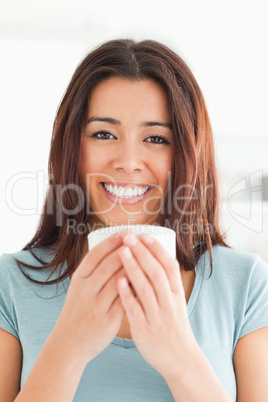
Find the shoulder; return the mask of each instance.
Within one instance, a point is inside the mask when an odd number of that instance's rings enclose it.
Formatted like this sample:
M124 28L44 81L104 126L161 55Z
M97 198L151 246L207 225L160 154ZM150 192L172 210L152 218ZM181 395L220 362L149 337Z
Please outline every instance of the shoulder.
M210 276L210 260L207 250L202 260L200 260L200 268L204 267L203 283L202 288L202 294L211 297L218 299L218 304L222 303L228 311L236 316L241 318L251 311L253 316L255 310L259 308L261 312L266 307L268 312L268 266L258 254L233 249L218 245L214 245L212 249L213 264L212 267L212 273Z
M227 281L231 279L234 283L238 282L244 284L256 280L261 277L264 280L268 281L268 266L260 256L256 253L247 252L225 247L220 245L216 245L212 248L213 264L213 274L215 279L219 278L223 281L226 276Z
M213 246L212 250L213 254L213 257L217 263L231 264L237 268L250 264L256 260L256 259L261 258L257 253L248 252L239 250L237 249L225 247L218 244Z
M235 326L234 335L234 346L237 340L246 334L264 326L268 326L268 266L258 254L236 250L217 245L213 247L213 269L211 277L205 274L204 286L207 290L207 293L212 294L216 298L218 307L225 311L228 317L228 322L233 322ZM210 273L209 258L206 258L206 272ZM229 318L233 316L233 321Z
M5 253L0 256L0 280L2 283L8 280L12 279L12 281L18 279L20 280L24 277L21 271L22 268L24 272L30 273L30 271L27 265L38 267L42 267L44 261L47 262L51 257L51 250L47 249L33 248L31 251L27 250L21 250L17 252L11 253ZM41 274L42 270L38 270Z
M0 257L0 266L3 264L11 264L17 259L27 264L37 264L38 260L39 259L48 258L52 253L52 249L44 248L32 248L31 251L27 250L20 250L16 252L10 253L3 253Z

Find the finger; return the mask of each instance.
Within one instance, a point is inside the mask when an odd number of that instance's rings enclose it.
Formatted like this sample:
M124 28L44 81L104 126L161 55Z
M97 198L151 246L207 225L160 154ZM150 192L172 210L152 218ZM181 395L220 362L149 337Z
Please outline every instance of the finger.
M120 298L119 295L118 296L115 300L110 308L110 309L107 314L108 319L114 321L114 318L117 317L119 321L122 321L123 317L124 317L125 311Z
M165 269L140 240L136 237L130 236L126 236L123 240L124 244L128 244L132 251L135 258L135 260L140 267L139 274L141 276L145 274L149 279L151 286L155 293L157 302L159 305L165 308L170 304L171 300L171 288ZM130 269L128 270L126 265L124 264L130 280L135 288L135 284L132 280L130 271L133 271ZM145 284L144 286L145 290L146 288ZM120 255L121 258L121 252Z
M97 307L102 311L107 312L110 308L115 299L119 296L117 282L118 278L127 275L125 269L121 268L117 273L113 275L111 279L110 279L96 296L95 301Z
M123 232L120 234L116 233L106 239L100 243L87 253L78 267L74 273L76 277L82 278L86 278L91 275L94 270L100 263L103 259L116 249L122 244L122 238Z
M147 322L144 312L140 304L134 296L132 291L129 286L128 281L125 277L121 277L118 281L118 288L121 301L128 318L129 323L131 328L144 327Z
M179 293L184 292L180 271L179 262L171 256L167 250L164 247L154 236L146 234L141 234L140 239L144 245L152 254L159 262L165 269L170 284L171 290L175 293Z
M106 284L123 266L121 259L119 255L119 251L124 247L121 246L115 250L101 261L99 265L96 266L94 270L90 276L90 286L92 287L94 294L98 294Z
M146 316L148 322L152 322L155 318L158 313L158 301L152 285L145 274L143 270L139 265L128 247L124 247L126 248L121 249L119 254L122 260L125 269L127 273L127 276L135 291Z

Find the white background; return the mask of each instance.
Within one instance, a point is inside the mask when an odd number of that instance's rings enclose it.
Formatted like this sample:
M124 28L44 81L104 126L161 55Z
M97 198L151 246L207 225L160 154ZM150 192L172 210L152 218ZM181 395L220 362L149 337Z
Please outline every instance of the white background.
M268 130L267 126L268 60L267 53L268 31L266 1L227 0L223 2L209 0L167 1L161 2L140 0L129 2L117 0L92 2L79 0L73 1L49 1L0 1L0 106L1 110L0 129L1 196L0 201L1 214L0 253L18 251L30 240L36 229L45 193L48 154L53 122L58 105L74 70L86 53L104 41L116 38L154 39L166 44L182 56L192 70L203 92L208 108L214 134L222 200L222 226L228 230L228 240L236 248L259 253L268 263L268 219L267 202L262 202L249 189L250 177L257 171L263 177L268 176ZM237 195L228 201L228 196L240 181L245 182L249 192L236 189ZM22 208L26 210L35 209L30 215L18 214ZM25 171L29 177L15 182Z

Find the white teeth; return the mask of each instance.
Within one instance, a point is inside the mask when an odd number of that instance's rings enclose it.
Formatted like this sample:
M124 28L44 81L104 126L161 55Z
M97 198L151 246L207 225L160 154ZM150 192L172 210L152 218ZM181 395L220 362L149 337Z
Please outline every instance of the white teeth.
M132 197L133 195L133 190L132 189L127 187L125 191L124 192L124 196L127 196Z
M118 191L119 197L123 196L124 190L124 189L121 185L119 188L119 193Z
M149 186L140 187L136 187L133 189L130 187L123 187L121 186L119 187L115 185L114 186L109 184L104 183L104 186L107 191L111 194L117 197L122 198L131 198L139 196L145 193L149 188Z
M133 190L133 195L135 198L138 194L138 189L136 188L134 189Z

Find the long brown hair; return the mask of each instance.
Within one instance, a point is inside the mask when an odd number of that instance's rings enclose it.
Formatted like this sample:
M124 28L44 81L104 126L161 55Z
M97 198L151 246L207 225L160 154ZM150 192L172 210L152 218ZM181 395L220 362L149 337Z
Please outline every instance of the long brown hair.
M53 257L48 264L36 257L44 266L36 267L26 264L22 265L32 269L51 269L51 276L59 266L60 269L57 279L44 282L36 281L23 272L32 281L42 284L58 283L74 272L82 258L84 242L88 232L68 231L67 226L71 210L76 211L79 195L69 185L75 185L82 189L83 185L80 178L80 150L81 136L87 116L89 98L92 90L98 83L115 76L130 80L152 79L164 88L169 100L174 140L174 156L169 194L176 195L180 192L174 203L166 198L158 220L158 224L174 229L177 234L177 258L181 266L186 270L193 270L204 251L209 250L211 273L212 271L212 246L216 244L228 247L219 228L219 195L212 132L204 99L193 74L183 60L174 52L163 44L150 40L138 42L127 39L106 42L88 54L76 69L58 109L54 124L48 165L50 184L37 230L33 238L24 248L35 256L34 248L49 248ZM77 227L80 224L87 225L87 200L85 195L82 207L71 215ZM59 197L58 188L65 188L64 193ZM68 259L67 269L62 273L62 268Z

